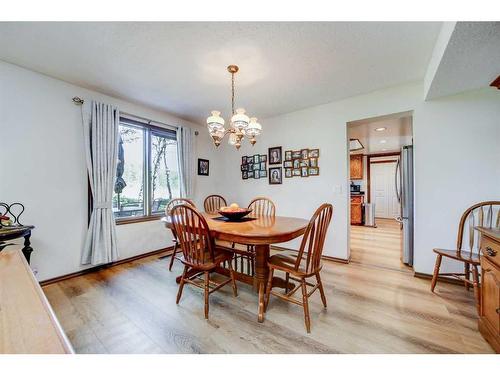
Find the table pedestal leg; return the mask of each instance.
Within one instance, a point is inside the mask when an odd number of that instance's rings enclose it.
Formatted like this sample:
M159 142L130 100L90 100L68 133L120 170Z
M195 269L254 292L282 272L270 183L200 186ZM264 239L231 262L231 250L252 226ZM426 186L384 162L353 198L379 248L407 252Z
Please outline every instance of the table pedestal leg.
M267 281L269 270L267 263L268 259L269 259L270 249L269 245L256 245L255 250L255 266L254 289L258 291L259 295L258 308L258 321L263 323L264 319L264 300L265 286Z

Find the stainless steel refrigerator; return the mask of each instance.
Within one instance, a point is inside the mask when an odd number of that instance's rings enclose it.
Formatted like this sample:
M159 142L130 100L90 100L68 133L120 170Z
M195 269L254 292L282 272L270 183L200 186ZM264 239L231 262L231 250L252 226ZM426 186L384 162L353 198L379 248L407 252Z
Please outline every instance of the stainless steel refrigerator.
M396 220L400 222L402 233L402 247L401 258L402 262L413 267L414 241L414 195L413 172L413 146L402 146L400 157L397 163L395 179L395 185L397 197L400 204L400 215Z

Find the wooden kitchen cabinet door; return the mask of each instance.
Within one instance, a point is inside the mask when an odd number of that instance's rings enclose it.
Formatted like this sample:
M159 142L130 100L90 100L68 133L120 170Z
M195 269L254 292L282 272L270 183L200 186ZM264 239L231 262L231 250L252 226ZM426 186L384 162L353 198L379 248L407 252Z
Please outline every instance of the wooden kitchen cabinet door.
M362 153L357 155L351 155L350 158L350 179L353 180L359 179L363 179L363 157Z
M362 204L356 203L351 203L351 225L361 225L362 223Z

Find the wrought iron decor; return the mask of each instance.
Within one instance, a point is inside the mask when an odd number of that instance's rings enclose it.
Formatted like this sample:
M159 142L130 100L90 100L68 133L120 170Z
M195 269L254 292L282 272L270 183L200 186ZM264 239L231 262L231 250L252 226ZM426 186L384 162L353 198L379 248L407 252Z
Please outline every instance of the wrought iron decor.
M20 226L24 225L20 222L20 218L25 209L24 205L18 202L13 203L9 205L9 204L2 202L0 202L0 216L8 217L10 218L12 222L12 226ZM13 210L14 207L20 207L20 212L16 213L17 209ZM0 221L0 228L2 228L2 225Z
M28 263L30 262L30 256L33 249L30 242L31 232L34 226L21 224L20 218L25 209L24 205L18 202L9 204L0 201L0 252L7 246L13 245L13 243L5 242L19 238L24 238L24 244L22 251ZM7 221L8 225L3 225L2 222L5 224Z

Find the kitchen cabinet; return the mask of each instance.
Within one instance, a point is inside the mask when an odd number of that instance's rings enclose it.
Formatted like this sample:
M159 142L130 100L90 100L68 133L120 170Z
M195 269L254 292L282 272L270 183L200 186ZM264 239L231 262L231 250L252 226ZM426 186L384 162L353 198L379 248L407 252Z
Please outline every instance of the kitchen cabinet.
M350 179L353 180L358 180L363 179L363 156L362 154L358 154L356 155L351 155L350 158Z
M363 210L364 196L362 195L351 195L351 225L362 225L363 223Z
M500 353L500 229L484 228L480 227L481 239L480 245L481 253L481 289L479 329L484 338L487 340L497 353Z

